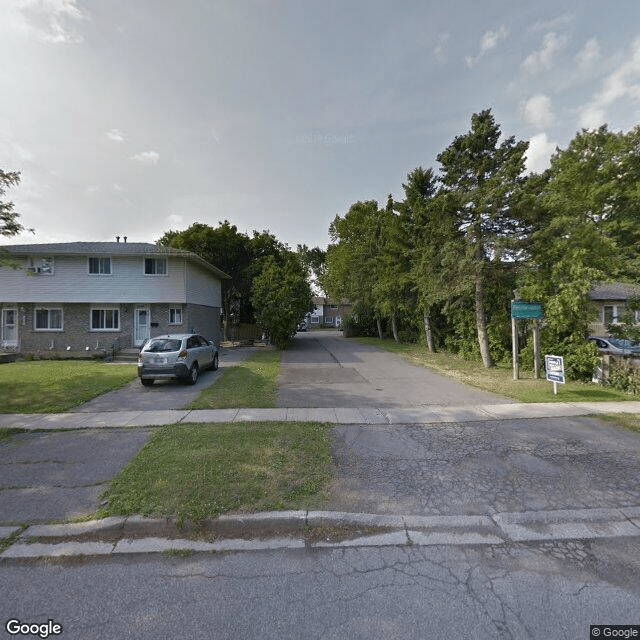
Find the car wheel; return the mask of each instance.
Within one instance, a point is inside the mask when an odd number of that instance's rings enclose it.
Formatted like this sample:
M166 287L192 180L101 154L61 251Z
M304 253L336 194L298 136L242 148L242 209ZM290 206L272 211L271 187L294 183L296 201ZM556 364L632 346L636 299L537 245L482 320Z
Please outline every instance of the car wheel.
M195 385L197 381L199 372L197 363L194 363L190 369L189 372L189 376L187 380L188 384L193 385Z
M141 382L143 386L148 387L152 386L154 383L154 379L147 379L141 378Z
M219 364L218 360L219 360L217 352L214 356L212 366L212 368L214 371L218 369Z

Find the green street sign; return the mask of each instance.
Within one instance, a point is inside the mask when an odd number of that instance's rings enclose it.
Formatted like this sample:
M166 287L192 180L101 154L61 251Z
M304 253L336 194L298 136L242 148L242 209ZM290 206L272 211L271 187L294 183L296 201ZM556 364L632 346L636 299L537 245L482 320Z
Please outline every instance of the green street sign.
M512 319L520 319L543 318L542 306L541 303L533 302L534 303L529 303L518 300L511 302L511 315Z

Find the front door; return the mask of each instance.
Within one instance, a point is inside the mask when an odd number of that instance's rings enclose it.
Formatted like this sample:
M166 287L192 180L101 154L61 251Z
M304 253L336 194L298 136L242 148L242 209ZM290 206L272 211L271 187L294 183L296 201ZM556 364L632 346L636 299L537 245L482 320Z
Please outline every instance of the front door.
M2 347L13 348L18 347L18 334L17 313L17 309L4 309L2 312Z
M150 338L150 312L148 307L140 307L135 309L134 324L134 346L141 346L144 342L146 340Z

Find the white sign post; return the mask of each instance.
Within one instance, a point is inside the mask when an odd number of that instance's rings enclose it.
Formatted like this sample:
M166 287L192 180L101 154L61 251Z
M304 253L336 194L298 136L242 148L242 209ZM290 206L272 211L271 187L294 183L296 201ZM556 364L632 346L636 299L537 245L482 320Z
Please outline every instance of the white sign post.
M563 356L545 355L545 361L546 379L553 382L554 387L554 395L557 395L557 383L565 384L565 379Z

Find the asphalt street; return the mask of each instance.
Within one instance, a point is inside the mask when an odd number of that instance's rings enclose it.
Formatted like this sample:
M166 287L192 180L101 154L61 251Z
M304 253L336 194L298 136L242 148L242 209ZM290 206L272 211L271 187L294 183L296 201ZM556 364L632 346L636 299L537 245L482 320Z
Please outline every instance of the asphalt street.
M512 403L510 399L494 394L473 389L408 362L399 356L344 338L340 331L313 331L297 334L295 341L283 354L280 376L278 382L279 392L277 405L283 407L363 407L372 406L401 407L456 406L505 403Z

